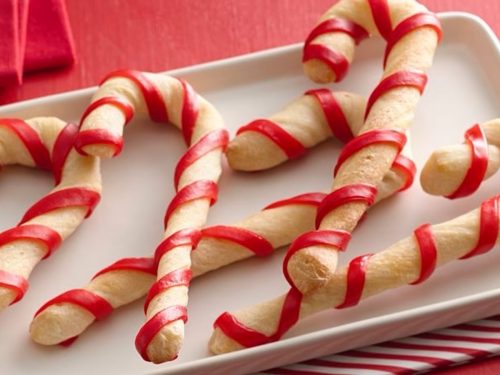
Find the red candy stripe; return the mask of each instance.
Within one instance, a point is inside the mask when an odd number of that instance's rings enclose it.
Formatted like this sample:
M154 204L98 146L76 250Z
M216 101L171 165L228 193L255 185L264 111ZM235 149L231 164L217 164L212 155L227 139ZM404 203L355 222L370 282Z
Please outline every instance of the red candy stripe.
M0 119L0 126L4 126L16 134L17 138L22 141L22 142L32 158L36 166L41 169L48 170L52 170L52 165L49 153L42 141L38 133L28 124L25 121L17 119Z
M67 124L62 130L55 141L52 150L52 170L54 175L55 183L59 184L62 178L63 170L66 160L69 154L72 149L75 142L76 137L78 134L78 126L74 124Z
M157 313L142 326L137 335L135 341L135 345L136 349L144 360L149 361L149 358L147 354L147 347L157 333L167 324L180 320L187 321L187 311L184 306L174 305L162 310ZM176 355L172 360L176 358Z
M16 293L16 298L10 303L13 304L17 302L22 299L29 286L28 281L23 277L0 269L0 286L11 289Z
M180 230L174 233L162 241L158 246L155 251L154 256L154 262L157 267L161 258L162 258L164 254L173 249L180 246L190 246L194 249L196 247L201 238L201 232L196 229L188 229L190 228Z
M289 198L277 201L270 204L265 207L264 210L270 209L277 208L290 205L307 205L318 206L323 200L326 196L326 193L306 193Z
M412 160L401 154L399 154L396 158L392 166L393 168L400 169L405 175L405 182L399 190L401 192L408 189L413 184L417 169L415 164Z
M69 303L77 305L88 311L94 316L96 320L102 320L112 313L113 309L112 305L105 299L94 293L84 289L73 289L61 294L47 302L35 313L35 317L52 305L64 303Z
M373 19L376 26L380 34L383 38L387 40L390 38L392 31L392 23L390 15L390 9L387 0L368 0L369 5L371 9Z
M305 95L309 95L313 96L318 100L333 135L342 142L345 143L349 142L353 137L351 129L342 109L331 91L327 89L318 89L305 92Z
M464 197L472 194L478 189L486 174L488 163L488 144L485 136L480 126L477 124L466 131L465 136L466 142L470 149L470 153L471 163L462 182L458 188L446 198L453 199Z
M192 271L189 269L176 269L162 277L153 284L149 290L144 304L144 312L147 313L147 310L152 299L157 295L167 289L178 286L189 286L192 276Z
M480 224L478 241L475 247L468 253L460 259L465 259L488 252L490 250L495 246L499 233L499 206L498 201L500 196L496 196L482 203L480 210Z
M124 99L118 97L110 96L108 97L103 97L91 103L85 110L81 118L80 122L80 126L92 111L99 107L106 105L111 105L119 109L123 114L125 118L125 123L129 122L133 116L134 110L130 103Z
M269 255L274 251L273 245L263 237L256 233L246 229L237 227L219 225L217 226L209 227L202 230L202 236L205 237L226 240L233 242L244 247L255 254L257 256L261 257Z
M318 59L327 65L335 74L335 82L339 82L344 78L347 73L349 66L349 62L344 55L323 45L317 44L309 44L305 46L303 53L303 58L302 60L304 63L314 59Z
M109 272L118 271L125 271L123 270L131 271L135 271L148 273L156 277L156 264L153 258L124 258L97 272L92 278L92 280L100 276Z
M106 81L113 78L118 78L118 77L130 79L135 83L142 93L145 102L147 106L149 115L152 120L156 122L169 122L168 113L166 105L160 92L154 84L141 72L132 70L119 70L112 73L105 77L101 83L101 85Z
M179 80L183 88L183 96L182 119L182 123L181 128L186 145L191 145L193 132L199 113L199 106L198 97L191 86L188 83L181 79Z
M394 45L398 43L404 36L413 31L419 28L425 27L429 27L433 29L436 33L438 37L438 41L440 41L442 36L441 27L440 23L438 19L434 14L430 13L417 13L407 18L400 22L392 32L389 37L387 41L387 46L385 51L384 60L384 68L385 68L388 57Z
M214 181L208 180L198 180L186 186L179 190L168 206L164 219L164 223L165 229L172 213L180 206L188 202L193 201L199 199L210 199L210 205L212 205L216 202L218 193L218 189L217 185Z
M315 38L319 36L327 33L338 32L342 32L347 34L354 39L356 44L358 44L363 40L369 36L368 32L361 26L351 21L345 19L337 18L333 18L324 21L315 27L310 33L305 42L306 45L310 44Z
M318 229L325 216L335 209L343 205L356 201L364 202L366 205L370 206L374 203L377 192L376 186L365 184L353 184L351 185L347 185L336 190L326 196L319 206L316 217L316 227Z
M348 268L347 273L346 290L346 294L343 302L334 308L340 309L354 306L358 304L361 299L366 279L366 268L369 258L374 254L367 254L355 258L350 262Z
M229 136L227 131L223 129L219 129L211 132L202 137L198 142L190 147L185 154L181 157L176 166L174 176L174 183L176 187L178 187L181 176L187 168L208 153L218 148L225 149L229 139Z
M414 235L418 245L421 259L420 274L418 278L413 282L409 284L415 285L420 283L428 279L432 274L436 266L437 256L437 250L433 235L431 226L428 224L424 224L418 228L414 231Z
M74 145L75 149L81 154L86 156L88 155L83 148L90 145L102 144L112 146L114 149L113 156L117 156L122 151L123 147L123 136L115 134L105 129L92 129L88 130L80 131Z
M398 71L384 78L377 86L369 97L365 113L365 119L367 118L375 102L383 95L394 88L403 87L412 87L417 89L422 94L427 83L427 76L424 72L408 71Z
M294 159L299 157L306 153L306 149L299 141L277 124L267 119L258 119L242 127L237 131L237 135L247 131L251 131L259 133L265 136L275 143L286 154L289 159Z
M302 298L302 294L297 289L291 288L286 296L283 304L277 329L273 335L267 336L251 328L246 326L240 322L232 315L226 312L219 316L214 323L214 328L218 328L228 337L239 343L242 347L252 347L268 343L279 340L298 320L300 312L300 307Z
M317 245L330 246L335 248L335 250L344 251L348 244L351 238L351 234L349 232L341 230L317 230L313 231L307 232L299 236L293 241L288 250L283 261L283 273L286 279L291 286L294 287L294 283L288 272L288 263L292 256L298 251L304 248Z
M58 233L52 229L46 226L34 224L29 225L23 225L12 228L0 233L0 247L8 243L18 240L30 240L42 242L46 248L46 252L43 259L47 258L51 255L52 251L60 245L62 239Z
M30 207L21 220L19 224L22 224L36 217L57 209L75 206L87 206L86 218L90 215L100 199L100 194L92 190L81 188L68 188L66 189L56 191L44 197Z
M402 151L407 139L404 133L393 130L385 129L375 129L359 135L345 145L340 154L336 165L334 169L334 176L336 176L341 165L350 157L361 149L377 143L389 143L398 148L398 154Z

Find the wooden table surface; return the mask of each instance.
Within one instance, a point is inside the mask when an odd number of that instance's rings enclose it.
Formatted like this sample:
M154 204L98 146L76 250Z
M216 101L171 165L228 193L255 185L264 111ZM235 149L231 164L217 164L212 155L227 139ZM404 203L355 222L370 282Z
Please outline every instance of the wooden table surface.
M78 58L77 64L67 69L34 74L26 77L23 86L0 89L0 103L4 104L79 88L94 85L108 72L120 68L132 68L142 70L161 71L200 63L302 41L317 19L334 1L331 0L142 0L67 0L67 7L73 31ZM420 0L433 11L466 11L479 15L491 25L498 36L500 32L500 0ZM500 374L500 359L490 359L485 361L439 372L449 374Z

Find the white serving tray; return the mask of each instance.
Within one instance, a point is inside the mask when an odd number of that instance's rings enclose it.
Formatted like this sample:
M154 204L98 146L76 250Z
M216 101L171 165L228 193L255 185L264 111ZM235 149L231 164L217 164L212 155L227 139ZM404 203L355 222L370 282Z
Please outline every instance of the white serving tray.
M268 259L253 259L204 276L192 284L185 344L178 361L158 366L142 361L133 348L134 337L144 318L141 302L115 312L110 319L96 324L69 348L44 348L31 343L27 331L32 315L42 303L64 290L84 285L93 273L118 258L151 254L161 237L163 212L173 193L172 172L176 161L184 150L180 134L172 127L137 123L127 128L125 152L117 159L105 162L103 168L104 193L102 202L93 215L53 257L39 265L30 279L31 287L24 300L0 313L0 374L79 374L100 373L139 374L233 374L248 373L491 315L500 312L500 255L498 251L466 261L455 262L438 271L429 281L420 286L408 286L374 297L355 308L340 311L332 310L307 319L294 329L280 342L217 357L209 357L207 345L214 319L225 310L231 311L284 292L287 287L281 273L281 251ZM430 74L430 81L417 113L412 139L416 163L420 168L432 150L442 145L461 141L464 130L472 124L498 116L500 107L500 46L493 33L481 19L464 13L445 13L440 16L444 26L444 38ZM195 88L219 108L233 133L237 127L257 117L270 115L305 90L314 87L302 74L300 61L301 45L294 45L171 72L190 81ZM339 150L339 143L329 142L312 151L309 156L268 172L251 174L235 173L226 168L221 184L219 203L211 211L209 223L231 223L277 199L308 191L328 190L331 183L331 170ZM437 223L475 208L484 199L497 193L498 176L485 183L474 197L454 202L425 195L416 182L411 190L374 208L356 232L348 250L342 257L341 262L364 252L381 250L425 222ZM2 173L0 188L2 202L1 229L14 224L30 204L49 190L52 181L41 173L12 168ZM32 117L42 115L56 115L68 120L77 120L95 87L6 106L0 109L0 116ZM335 87L368 95L380 77L383 46L379 39L362 43L347 80Z

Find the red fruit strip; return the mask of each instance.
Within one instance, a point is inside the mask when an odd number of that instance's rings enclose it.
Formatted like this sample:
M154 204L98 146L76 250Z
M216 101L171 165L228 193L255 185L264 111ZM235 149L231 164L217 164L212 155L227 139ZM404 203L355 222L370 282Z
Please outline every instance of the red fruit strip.
M375 186L367 184L353 184L351 185L347 185L340 188L327 195L318 208L316 218L316 227L318 229L325 216L335 209L343 205L353 202L363 202L370 207L374 203L377 192L377 190Z
M162 241L158 246L155 251L154 256L154 263L157 268L159 263L164 254L177 247L182 246L190 246L195 249L201 237L201 232L196 229L188 229L190 228L180 230L174 233Z
M307 205L318 206L321 202L327 195L324 193L307 193L299 195L293 197L277 201L270 204L265 207L264 206L264 210L276 208L291 205Z
M289 159L295 159L306 153L306 148L293 136L286 131L278 124L266 119L258 119L240 128L237 132L238 135L244 132L251 131L259 133L265 136L275 143L286 154Z
M442 36L440 20L432 13L417 13L401 21L391 33L387 39L387 46L385 51L384 60L384 69L386 64L388 57L392 49L404 36L413 31L419 28L425 27L429 27L433 29L436 33L438 37L438 41L440 41Z
M59 184L62 178L63 170L67 158L69 154L73 147L76 138L78 134L78 126L74 124L67 124L62 130L55 141L52 150L52 169L56 185Z
M427 81L427 76L424 72L410 71L398 71L386 77L379 83L370 96L367 103L365 114L365 119L367 118L375 102L383 95L395 88L404 87L412 87L417 89L422 94L425 88Z
M480 126L477 124L466 131L465 136L466 142L470 149L470 153L471 163L461 184L453 193L446 197L450 199L454 199L469 196L477 190L484 179L487 170L489 153L488 152L488 144L485 136Z
M182 120L181 128L186 145L191 145L192 141L192 136L193 132L199 113L199 106L198 97L191 86L188 83L181 79L179 80L183 88L183 102L182 113L181 122Z
M342 142L345 143L349 142L353 137L352 131L342 109L331 91L327 89L318 89L305 92L305 95L309 95L313 96L318 100L333 135Z
M297 321L299 317L302 295L297 289L291 288L287 295L283 304L276 332L272 336L267 336L251 328L246 326L237 320L234 316L227 312L219 316L214 323L214 328L218 328L228 337L239 343L242 347L252 347L272 342L280 339L284 333L290 329Z
M4 126L16 134L16 135L22 142L32 158L37 167L46 170L52 170L52 164L49 153L42 141L38 133L28 124L24 121L19 119L0 119L0 126Z
M430 224L424 224L418 228L414 231L414 235L418 245L420 254L421 261L420 270L420 274L418 279L409 284L415 285L420 283L428 279L432 274L436 266L437 256L437 250L432 231Z
M149 361L150 360L147 354L147 347L156 334L167 324L180 320L187 321L187 311L184 306L174 305L162 310L157 313L142 326L137 335L135 341L135 345L136 349L144 360ZM176 359L176 356L170 360Z
M387 0L368 0L374 22L380 34L384 39L388 40L393 32L392 23L390 15L390 9Z
M402 133L398 131L385 129L376 129L364 133L356 137L346 144L339 155L337 163L334 169L334 176L336 176L341 165L350 157L364 148L377 143L388 143L398 147L398 155L401 151L406 143L406 136Z
M498 195L482 203L480 210L480 224L478 240L476 246L467 254L460 259L465 259L488 252L495 246L499 233L499 206L498 201L500 198Z
M361 299L366 279L366 268L369 258L374 254L367 254L355 258L350 262L347 271L346 294L343 302L334 308L340 309L357 305Z
M218 191L217 184L210 180L198 180L186 186L179 190L170 203L166 211L164 219L164 223L165 229L172 213L180 206L188 202L199 199L210 199L210 205L212 205L216 202L217 198Z
M174 176L174 182L176 189L178 188L180 179L186 169L202 157L212 151L218 148L225 149L229 139L228 132L224 129L219 129L211 132L202 137L199 141L190 147L182 157L181 157L176 166Z
M167 108L162 96L162 95L158 89L146 76L146 75L138 71L130 70L120 70L111 73L105 77L101 83L101 85L107 80L118 77L130 79L135 83L142 93L145 102L147 106L150 118L156 122L167 122L169 121Z
M351 238L351 234L349 232L341 230L317 230L313 231L307 232L297 237L292 243L288 249L283 262L283 274L290 285L294 288L295 284L289 274L288 269L288 264L292 256L298 251L304 248L317 245L328 246L332 247L338 251L343 251L347 246Z
M20 225L36 217L56 209L77 206L82 206L87 207L86 219L90 215L100 199L100 194L90 189L82 188L66 188L68 189L59 190L47 195L30 207L21 220Z
M97 272L92 278L92 280L101 275L105 274L109 272L126 270L129 271L135 271L147 273L156 276L156 265L153 258L124 258Z
M42 225L31 224L27 225L23 225L12 228L0 233L0 247L8 243L18 240L30 240L42 242L46 248L46 252L43 258L44 259L50 256L53 250L55 250L61 243L62 239L58 233L49 227Z
M107 300L92 292L82 289L74 289L61 294L47 302L35 313L35 317L50 306L63 303L69 303L77 305L88 311L94 316L96 320L102 320L112 313L113 309L112 305Z
M178 286L189 286L192 276L192 271L189 269L176 269L162 277L153 284L149 290L144 304L144 311L146 314L150 303L153 298L160 293L170 288Z
M219 225L206 228L202 230L202 235L203 237L219 239L230 241L242 246L257 256L263 257L271 254L274 250L272 244L263 237L256 233L246 229L237 227Z
M17 302L22 299L29 286L28 281L23 277L0 269L0 287L3 287L11 289L16 293L16 298L10 303L13 304Z

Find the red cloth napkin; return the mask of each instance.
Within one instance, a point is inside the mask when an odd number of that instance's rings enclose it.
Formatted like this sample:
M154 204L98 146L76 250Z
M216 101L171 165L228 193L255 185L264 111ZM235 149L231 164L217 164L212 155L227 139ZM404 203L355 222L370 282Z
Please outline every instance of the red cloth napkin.
M64 0L1 0L0 8L0 86L4 86L21 83L23 72L29 72L51 68L60 67L72 64L75 59L75 55L73 41Z

